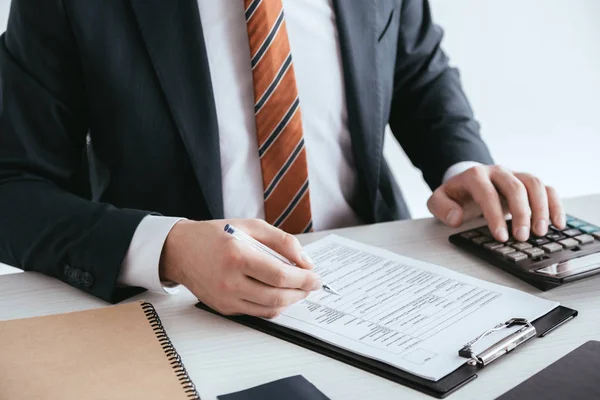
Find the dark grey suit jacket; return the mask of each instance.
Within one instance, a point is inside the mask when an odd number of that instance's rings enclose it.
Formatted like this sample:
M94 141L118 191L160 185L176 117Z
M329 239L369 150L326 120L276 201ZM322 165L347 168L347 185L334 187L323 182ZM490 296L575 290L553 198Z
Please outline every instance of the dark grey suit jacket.
M121 264L137 225L149 212L203 220L223 217L218 129L212 86L196 0L13 0L7 31L0 40L0 261L29 270L43 272L111 302L128 295L115 285ZM491 160L460 84L457 70L450 68L440 46L442 31L432 23L427 0L334 0L340 39L347 99L348 121L361 192L352 205L364 222L378 222L409 217L408 210L382 156L384 126L389 123L393 133L432 189L438 186L447 167L466 159L490 164ZM89 132L94 152L85 142Z

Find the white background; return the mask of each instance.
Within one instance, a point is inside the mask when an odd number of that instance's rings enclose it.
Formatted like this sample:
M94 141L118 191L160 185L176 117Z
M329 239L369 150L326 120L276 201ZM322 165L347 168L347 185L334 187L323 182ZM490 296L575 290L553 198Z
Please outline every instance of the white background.
M482 128L482 133L496 161L512 169L534 173L558 189L563 198L600 192L600 118L600 46L598 42L600 35L600 0L430 0L434 17L446 32L444 46L453 64L460 69L465 88ZM412 167L393 140L386 140L386 155L401 186L414 217L429 216L425 203L430 192L423 182L419 172ZM0 0L0 26L5 27L10 0Z
M446 32L444 46L453 64L460 69L464 86L482 128L482 133L496 161L512 169L534 173L559 190L562 197L569 197L600 192L599 158L600 146L600 26L600 0L431 0L434 17ZM387 153L415 218L429 215L425 205L429 190L394 145L388 146Z

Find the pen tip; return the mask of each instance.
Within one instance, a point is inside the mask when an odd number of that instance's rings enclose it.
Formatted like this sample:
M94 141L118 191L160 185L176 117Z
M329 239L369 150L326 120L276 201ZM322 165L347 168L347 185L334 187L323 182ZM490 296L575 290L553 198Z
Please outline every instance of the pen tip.
M341 296L341 294L336 290L330 286L326 284L322 284L324 285L322 286L325 291L331 294L338 295L336 296Z

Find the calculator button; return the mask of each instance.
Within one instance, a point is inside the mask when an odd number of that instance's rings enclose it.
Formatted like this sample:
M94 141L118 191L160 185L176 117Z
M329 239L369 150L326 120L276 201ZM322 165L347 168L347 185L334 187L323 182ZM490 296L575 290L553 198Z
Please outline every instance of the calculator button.
M492 236L491 232L488 227L484 227L477 229L478 232L484 235L488 236Z
M521 261L527 259L528 257L525 253L519 252L515 252L508 254L506 257L511 260L515 262Z
M488 242L493 241L493 239L489 237L485 236L477 236L479 237L472 238L471 241L476 244L479 245L483 245L483 244Z
M572 228L579 228L579 227L587 225L585 222L578 220L574 219L572 220L567 222L567 225Z
M580 242L580 243L584 244L589 243L594 241L594 238L590 235L586 234L582 234L582 235L577 236L574 238Z
M507 242L503 243L507 246L511 246L516 242L515 240L511 238L511 240L510 238Z
M480 236L479 232L475 231L469 231L461 234L460 236L466 239L470 239L474 237Z
M563 239L567 237L566 236L560 233L551 233L547 235L546 234L546 238L550 239L554 241L558 241Z
M593 236L597 239L600 240L600 231L595 231L597 232L593 232L592 235Z
M495 252L502 255L507 255L507 254L515 252L515 251L513 248L505 246L501 247L494 249L494 253Z
M504 246L504 244L496 241L492 241L484 244L484 247L491 250Z
M568 230L564 230L563 233L564 234L571 237L579 235L583 233L577 229L566 229Z
M589 233L588 234L598 231L600 231L600 228L590 225L584 225L586 226L579 227L579 230L585 233Z
M549 253L553 253L559 251L561 251L563 247L560 244L551 242L553 243L544 244L546 245L541 246L545 251Z
M527 241L533 245L538 246L540 246L550 242L547 238L541 237L532 237Z
M562 240L559 242L562 246L566 248L570 248L578 245L579 243L578 241L572 238L569 238Z
M532 247L532 245L526 242L517 242L513 244L512 247L517 250L522 251L524 250Z
M540 256L544 254L544 252L542 249L538 248L529 248L531 249L526 249L522 251L531 257L536 257Z

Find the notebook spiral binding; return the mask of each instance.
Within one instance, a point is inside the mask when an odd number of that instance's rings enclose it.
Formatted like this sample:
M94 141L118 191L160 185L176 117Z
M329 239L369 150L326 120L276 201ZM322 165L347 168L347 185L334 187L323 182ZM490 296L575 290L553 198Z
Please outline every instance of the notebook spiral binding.
M147 302L143 302L141 305L144 312L174 371L185 392L190 400L201 400L194 384L191 380L184 366L180 356L171 342L153 305Z

